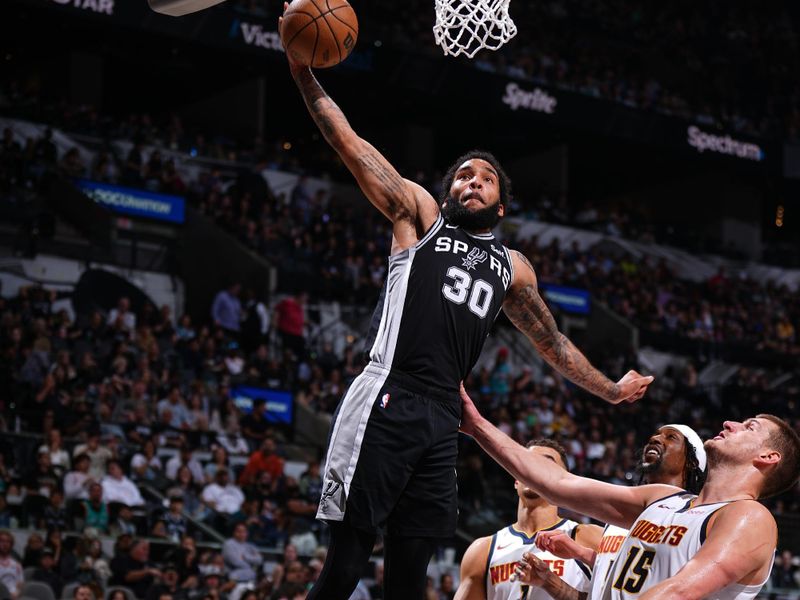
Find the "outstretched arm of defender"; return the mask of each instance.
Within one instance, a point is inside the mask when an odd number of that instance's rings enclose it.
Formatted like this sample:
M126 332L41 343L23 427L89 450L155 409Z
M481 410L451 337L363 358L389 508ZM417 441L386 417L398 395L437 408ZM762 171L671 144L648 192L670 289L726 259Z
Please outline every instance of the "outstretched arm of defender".
M538 292L537 279L532 266L522 253L512 250L512 257L515 275L503 305L505 313L518 329L526 335L543 358L554 368L573 382L594 394L614 404L624 401L636 401L644 395L648 386L653 380L653 376L642 376L634 371L629 371L617 384L598 371L567 337L558 331L555 320Z
M773 554L777 541L777 528L774 518L764 506L755 501L741 501L732 503L718 511L709 523L707 538L693 558L675 575L653 587L641 596L641 600L693 600L708 597L731 584L760 585L768 576Z
M653 501L673 494L679 490L673 486L661 485L648 485L633 487L615 485L571 474L547 458L531 453L482 417L462 386L460 391L462 400L462 416L460 430L474 438L488 454L515 478L538 493L551 504L573 510L607 523L629 528L645 507Z

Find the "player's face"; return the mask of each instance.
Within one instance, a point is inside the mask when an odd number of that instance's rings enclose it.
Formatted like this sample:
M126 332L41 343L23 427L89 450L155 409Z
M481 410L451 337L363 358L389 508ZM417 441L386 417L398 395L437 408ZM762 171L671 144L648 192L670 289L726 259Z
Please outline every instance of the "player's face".
M559 453L553 448L537 446L534 446L528 449L528 452L545 458L554 462L562 468L566 470L566 466L563 462ZM535 500L540 498L539 494L530 488L526 487L521 481L515 481L515 488L521 500Z
M500 186L497 172L491 164L482 159L474 158L466 161L457 169L450 191L448 202L457 202L471 211L481 210L497 204L500 199ZM500 216L502 216L503 206L499 205Z
M667 426L661 428L651 436L644 448L641 459L641 468L644 473L654 473L658 472L665 475L679 474L683 472L686 460L684 435L676 429Z
M770 449L768 445L768 439L778 426L766 419L755 417L742 422L728 421L723 422L723 429L713 438L704 442L710 460L718 462L722 459L738 463L742 463L754 460Z

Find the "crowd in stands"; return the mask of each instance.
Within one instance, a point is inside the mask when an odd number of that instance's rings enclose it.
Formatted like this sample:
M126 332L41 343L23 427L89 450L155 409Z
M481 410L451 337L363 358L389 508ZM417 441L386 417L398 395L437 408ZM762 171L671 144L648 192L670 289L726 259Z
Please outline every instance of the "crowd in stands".
M712 128L723 128L751 135L797 139L800 134L800 89L794 76L800 67L797 13L788 1L776 2L765 9L740 0L722 6L685 0L669 3L644 4L631 0L616 2L589 0L556 0L549 2L511 2L509 11L520 33L498 52L482 51L471 62L477 69L501 73L509 76L620 103L628 106L683 117ZM434 21L433 1L426 0L399 3L381 0L354 4L362 22L360 48L374 43L441 56L432 32ZM239 0L233 8L266 19L276 18L278 8L263 0Z
M311 460L297 477L285 473L284 434L264 421L258 402L247 412L233 402L231 387L244 383L292 391L295 400L322 414L331 414L348 382L362 369L363 357L351 346L339 357L330 346L310 347L304 330L306 295L299 293L271 305L235 283L219 293L201 321L147 304L135 307L124 297L110 309L75 315L58 307L59 293L37 286L22 288L17 296L0 298L0 431L0 528L21 527L48 533L31 533L17 569L10 554L8 536L0 532L0 564L5 565L2 581L20 592L25 568L33 568L28 578L47 582L54 591L79 582L71 597L81 600L85 584L96 599L120 585L149 600L260 600L264 598L301 598L324 561L325 532L313 518L321 490L319 464ZM666 265L551 245L542 247L535 241L515 245L532 260L541 281L581 286L646 332L665 335L667 342L688 341L699 362L660 376L644 403L613 408L579 391L552 371L538 376L514 362L506 349L499 350L492 365L474 372L465 384L482 411L517 441L550 436L566 445L572 471L616 483L636 483L636 461L643 442L659 422L685 422L707 437L718 431L720 414L736 419L767 411L800 423L795 407L800 393L795 385L771 386L775 374L745 367L724 387L708 389L698 383L697 366L737 344L771 355L797 359L800 305L790 290L757 284L723 272L701 285L678 280ZM356 211L303 191L303 179L285 196L273 194L262 178L246 171L230 186L210 172L182 188L199 209L254 250L315 282L308 290L313 300L334 298L360 304L373 304L384 280L390 235L387 223L372 211ZM458 473L462 524L473 530L508 519L515 506L508 477L472 443L464 439ZM4 140L0 161L3 184L29 182L45 167L80 176L88 169L74 153L59 158L48 134L24 148ZM177 191L170 169L139 150L141 159L114 166L113 177L130 184ZM775 587L798 588L798 558L787 551L781 553L772 577ZM598 366L612 377L638 365L634 354L610 353ZM768 503L776 515L800 513L800 497L796 490ZM363 598L379 598L380 564L360 589ZM445 574L430 587L430 598L452 598L452 583ZM113 555L106 555L100 541L107 534L118 538ZM283 550L279 561L265 559L264 547ZM508 484L509 495L492 493L499 484ZM210 531L225 536L220 546ZM436 194L436 177L426 182Z

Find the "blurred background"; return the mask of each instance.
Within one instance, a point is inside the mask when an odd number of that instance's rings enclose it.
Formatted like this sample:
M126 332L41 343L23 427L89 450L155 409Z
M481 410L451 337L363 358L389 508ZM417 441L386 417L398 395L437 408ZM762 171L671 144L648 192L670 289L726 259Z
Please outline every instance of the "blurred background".
M391 231L317 132L288 73L276 29L281 1L234 0L180 19L155 14L143 0L6 0L0 27L0 526L21 569L0 579L11 595L46 600L69 597L83 583L99 598L165 600L302 598L323 562L328 532L313 519L320 493L319 467L332 414L344 389L365 363L362 340L385 276ZM612 407L576 388L551 370L501 314L467 386L483 413L519 442L550 436L566 446L573 472L617 483L637 484L636 463L647 436L664 422L688 423L705 438L721 430L721 419L772 413L800 424L800 295L800 6L787 0L647 3L630 0L556 0L510 4L519 34L501 50L466 59L445 58L433 41L432 1L352 0L361 26L356 50L342 65L316 74L358 132L383 152L405 177L419 182L438 198L443 172L460 153L478 147L495 153L513 179L514 201L496 235L529 258L560 328L612 379L632 368L657 376L646 398L634 406ZM491 533L516 519L516 496L512 480L466 437L459 458L460 523L457 537L441 547L430 567L429 598L453 598L461 554L473 538ZM764 598L800 598L800 494L797 489L766 502L780 525L778 556ZM380 544L354 597L379 599L382 569Z

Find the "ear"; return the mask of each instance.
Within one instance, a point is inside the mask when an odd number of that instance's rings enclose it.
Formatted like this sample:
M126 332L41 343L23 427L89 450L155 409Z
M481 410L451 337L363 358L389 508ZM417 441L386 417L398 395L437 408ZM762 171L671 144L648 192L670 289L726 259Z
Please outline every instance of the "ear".
M775 464L779 463L782 457L780 453L776 450L763 450L754 460L754 464L758 469L763 469Z
M501 201L499 204L497 213L500 218L504 217L505 209L505 204Z

